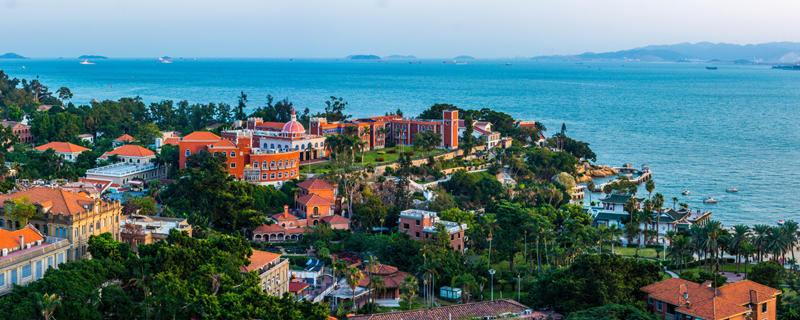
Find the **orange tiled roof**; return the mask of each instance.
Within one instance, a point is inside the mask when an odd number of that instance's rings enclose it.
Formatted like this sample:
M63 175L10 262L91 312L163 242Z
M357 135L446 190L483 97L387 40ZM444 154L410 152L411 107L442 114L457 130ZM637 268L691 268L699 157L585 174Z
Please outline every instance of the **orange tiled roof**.
M221 139L221 140L211 145L211 148L236 148L236 144L235 144L229 140L225 139Z
M334 204L331 200L325 198L315 194L307 194L296 199L297 202L307 206L311 205L314 206L326 205L330 206Z
M750 311L746 306L751 303L759 303L774 299L782 291L753 282L749 280L745 280L715 289L706 283L700 284L677 278L673 278L643 287L641 290L648 293L649 297L677 306L676 310L683 313L710 320L723 319Z
M245 267L242 267L244 272L256 270L280 258L280 254L273 253L259 250L253 250L252 254L249 258L250 264Z
M168 137L163 140L163 145L173 145L177 146L179 141L180 141L180 138L176 137Z
M308 190L322 190L333 189L333 187L327 182L321 179L316 178L312 178L303 181L297 184L298 187Z
M293 292L295 293L300 292L310 286L308 285L310 284L303 282L290 282L289 285L289 292Z
M425 309L363 315L348 316L348 319L361 320L399 320L444 319L468 319L488 317L493 317L508 313L525 313L526 310L530 312L522 317L528 319L561 319L564 317L558 314L533 311L529 307L510 299L498 299L500 300L476 302Z
M66 153L73 153L86 151L91 150L81 146L66 142L52 142L33 148L39 151L45 151L52 148L55 152Z
M33 243L40 240L44 240L44 237L37 231L31 226L29 225L25 227L18 230L13 231L9 231L4 229L0 229L0 250L5 249L14 249L20 247L19 235L23 235L23 240L24 244Z
M349 224L350 220L342 216L333 214L335 215L326 216L321 219L326 223L330 225L337 224L345 224L345 223Z
M284 228L277 224L271 224L269 225L265 224L255 228L253 231L254 234L259 234L273 232L285 231L285 228Z
M220 137L215 134L212 133L207 131L195 131L185 136L180 140L185 141L217 141L221 139Z
M109 156L114 155L132 157L146 157L156 155L153 151L143 147L137 145L129 144L118 147L111 151L105 153L100 157L104 159Z
M95 203L95 200L85 196L69 192L61 189L42 187L33 188L5 195L0 195L0 206L3 206L5 201L22 197L27 196L31 203L35 203L40 205L45 208L50 208L51 213L71 215L80 213L85 211L83 205L91 205Z
M135 140L136 139L128 134L123 134L123 135L115 139L114 141L119 142L134 142Z

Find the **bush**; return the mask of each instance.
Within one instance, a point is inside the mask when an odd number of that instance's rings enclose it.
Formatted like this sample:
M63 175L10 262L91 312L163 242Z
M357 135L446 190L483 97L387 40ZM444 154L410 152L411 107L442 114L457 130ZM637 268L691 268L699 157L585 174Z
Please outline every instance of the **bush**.
M384 157L378 157L374 159L376 160L374 161L379 162L383 162L385 160Z
M392 154L396 153L396 149L392 149L394 148L390 149L388 149L387 148L386 153Z
M404 154L408 156L412 156L414 155L414 151L412 150L408 150L410 151L405 151Z
M377 151L377 154L384 155L382 154L386 154L386 152L384 151Z

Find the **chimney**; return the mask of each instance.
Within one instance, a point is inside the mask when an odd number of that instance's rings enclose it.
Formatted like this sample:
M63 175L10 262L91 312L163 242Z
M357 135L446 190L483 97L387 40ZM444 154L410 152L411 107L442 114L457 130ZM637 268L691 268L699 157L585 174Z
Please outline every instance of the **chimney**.
M19 238L20 250L25 249L24 238L25 237L21 234L20 233Z
M284 218L289 218L289 207L288 205L284 205Z

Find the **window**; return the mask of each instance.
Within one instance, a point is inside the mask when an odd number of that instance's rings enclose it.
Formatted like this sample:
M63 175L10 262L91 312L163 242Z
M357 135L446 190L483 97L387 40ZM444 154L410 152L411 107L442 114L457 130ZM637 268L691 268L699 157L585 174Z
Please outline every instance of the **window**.
M185 156L188 156L186 157L190 156L190 150L186 150L185 152Z
M270 173L270 179L275 179L275 173Z
M283 173L282 172L278 172L278 179L282 179L283 175L282 177Z
M42 260L40 260L36 262L36 278L38 279L42 278Z
M765 303L761 305L761 313L766 313L767 311L767 303Z
M451 241L455 239L455 234L451 234Z
M230 157L235 157L236 155L237 154L233 151L230 152Z
M270 145L270 148L272 149L276 148L275 147L274 143Z
M236 164L234 163L230 163L230 168L235 168L236 166Z
M270 163L270 165L271 167L275 166L275 162L273 159Z
M22 267L22 279L27 278L31 276L31 264L27 264Z
M100 223L98 222L96 222L96 224L95 228L99 230L100 228Z
M318 214L319 209L318 207L314 207L313 210L313 214L316 214L314 215Z
M418 227L420 224L420 220L415 220L415 223Z
M262 165L265 169L267 166L267 161L262 161Z
M407 223L405 223L404 226L405 229L409 229L410 227L411 226Z
M267 175L268 174L264 173L262 175L262 180L266 180L267 179Z
M278 162L278 166L283 166L283 160L279 160Z
M256 168L260 167L259 166L259 162L258 161L254 161L253 163L253 167Z
M17 273L17 269L12 269L10 274L11 280L11 284L17 284L18 282Z
M0 288L4 287L5 285L5 273L0 273Z
M420 237L419 232L416 232L415 234L416 238L419 238Z
M53 266L53 257L51 256L52 257L48 257L47 268L48 266L48 268Z
M60 264L64 262L64 253L60 253L58 256L58 262L56 263Z
M661 312L662 310L663 312L663 303L661 301L657 301L657 311Z

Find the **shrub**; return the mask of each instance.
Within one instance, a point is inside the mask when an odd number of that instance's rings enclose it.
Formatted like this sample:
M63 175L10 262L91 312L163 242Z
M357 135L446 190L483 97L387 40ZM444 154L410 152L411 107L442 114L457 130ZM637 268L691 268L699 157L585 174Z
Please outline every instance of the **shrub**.
M382 155L387 153L384 151L377 151L377 154L381 154Z
M385 160L384 157L378 157L374 159L376 160L374 161L379 162L383 162Z
M390 149L388 149L387 148L386 153L392 154L396 153L396 149L392 149L394 148Z
M405 154L405 155L409 156L413 156L414 155L414 151L412 150L408 150L410 151L406 151Z

